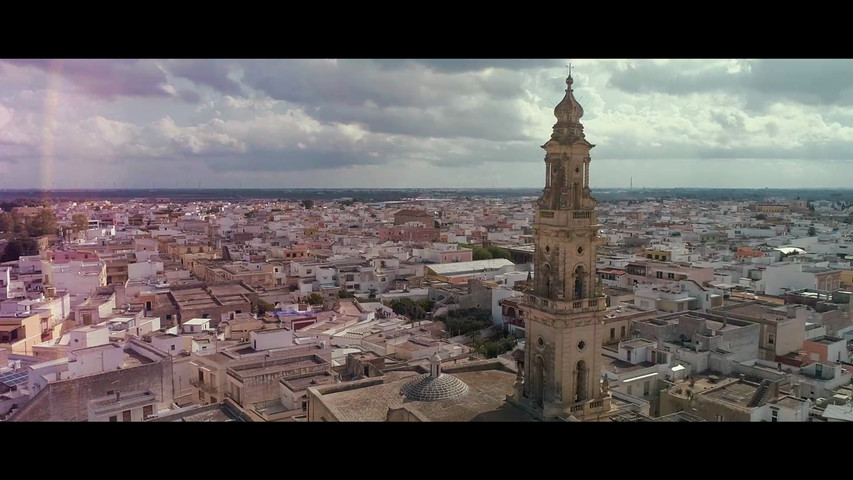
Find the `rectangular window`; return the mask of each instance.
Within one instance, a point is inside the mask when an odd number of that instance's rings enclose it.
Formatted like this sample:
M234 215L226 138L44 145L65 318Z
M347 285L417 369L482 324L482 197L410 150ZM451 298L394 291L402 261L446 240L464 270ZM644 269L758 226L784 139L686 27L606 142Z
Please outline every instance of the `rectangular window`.
M716 421L721 422L723 422L723 416L721 415L716 415Z
M771 421L773 422L777 422L778 420L778 410L775 410L775 409L771 411Z
M773 345L775 344L775 334L770 333L769 335L768 333L768 341L767 339L768 344Z
M110 416L109 418L109 422L117 422L117 416Z
M822 377L823 370L823 366L819 363L818 362L815 366L815 375L818 377Z
M624 339L625 337L626 331L626 327L623 325L620 330L620 338Z
M126 410L122 412L123 422L128 422L132 421L131 418L131 412L130 410Z
M143 406L143 420L148 418L151 415L153 415L153 405Z
M656 273L656 277L660 279L664 278L663 277L663 272L659 271L657 272Z
M628 395L632 395L632 387L630 384L627 388L627 393Z
M671 272L669 273L668 274L668 279L673 279L675 278L675 274Z
M644 396L648 396L650 392L650 380L649 382L648 380L644 382L643 392L644 390Z
M615 339L615 327L614 327L610 329L610 338L611 340Z

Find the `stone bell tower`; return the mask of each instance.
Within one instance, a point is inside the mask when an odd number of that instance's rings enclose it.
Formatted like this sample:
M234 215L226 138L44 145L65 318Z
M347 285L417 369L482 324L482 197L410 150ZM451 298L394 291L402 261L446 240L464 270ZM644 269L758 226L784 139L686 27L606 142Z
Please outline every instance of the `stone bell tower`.
M594 419L606 417L610 409L610 394L600 385L601 349L604 332L603 316L606 306L606 297L597 289L595 268L598 225L595 208L596 202L590 195L589 182L590 151L594 146L586 140L580 119L584 112L572 92L573 78L568 76L565 96L555 109L556 122L550 140L541 147L545 150L545 186L539 201L533 229L535 246L535 280L521 301L525 312L525 333L524 376L513 399L515 403L542 418L567 417L571 415L579 419Z

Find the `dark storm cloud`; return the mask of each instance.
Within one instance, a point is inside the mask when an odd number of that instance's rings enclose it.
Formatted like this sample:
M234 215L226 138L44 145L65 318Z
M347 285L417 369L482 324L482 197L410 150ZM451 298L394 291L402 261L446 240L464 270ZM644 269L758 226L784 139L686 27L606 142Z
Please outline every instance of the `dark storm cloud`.
M343 105L328 104L311 113L318 120L329 122L357 123L372 132L423 137L457 138L464 137L504 141L523 140L528 138L522 131L525 125L525 119L512 104L500 103L487 103L471 108L458 108L451 105L440 106L426 110L413 108L368 108ZM501 122L493 122L497 118L501 118Z
M334 169L344 167L386 164L388 159L384 157L372 157L368 153L351 150L324 151L291 149L284 151L265 151L253 152L249 157L238 160L227 157L221 157L207 158L205 164L212 170L218 172L234 172L247 170L267 172L296 171L326 169Z
M853 60L831 59L802 59L796 60L761 59L744 61L746 68L730 73L721 68L698 70L691 68L697 62L684 60L665 64L658 64L650 62L636 62L626 69L615 71L609 81L609 86L631 93L649 93L656 92L675 95L716 92L744 95L749 108L762 108L775 101L789 100L809 105L853 104Z
M395 106L431 106L444 98L440 89L425 87L423 75L408 70L389 72L382 72L373 67L370 61L356 60L347 60L336 62L317 60L265 60L243 62L244 73L243 82L255 89L262 91L273 98L303 105L322 105L331 103L360 106L370 102L380 107ZM467 91L474 92L473 86L467 85Z
M179 90L176 95L182 100L188 103L192 104L196 104L200 103L201 98L199 94L194 91L190 90Z
M197 85L204 85L215 89L224 94L235 96L243 94L242 86L237 82L231 79L229 75L237 66L235 62L224 60L170 60L165 65L168 71L173 75L187 79L193 82Z
M408 63L408 68L382 71L370 60L345 60L334 62L319 60L288 60L284 61L243 61L243 83L276 99L303 106L310 115L323 121L361 124L374 133L401 134L424 137L473 137L512 140L525 138L521 132L527 122L515 102L524 97L524 74L512 71L498 71L484 76L472 73L444 74L431 73Z
M408 59L404 60L392 59L382 59L372 61L386 69L408 68L411 64L419 64L437 72L448 73L475 72L491 68L496 68L510 70L520 70L538 68L563 68L563 61L551 59Z
M712 91L726 91L733 88L743 81L742 77L717 70L701 72L694 71L688 72L684 71L684 67L688 65L687 61L677 61L669 64L657 64L649 62L633 63L626 69L615 71L609 80L608 85L630 93L648 93L657 92L678 95L693 93L702 93Z
M14 65L34 67L57 75L69 81L81 91L93 95L108 98L121 96L162 97L171 96L162 88L167 82L165 74L157 66L155 62L148 60L119 60L97 59L80 60L72 59L53 60L41 59L29 60L16 59L3 61Z
M775 146L731 146L727 148L722 146L706 146L688 143L664 142L656 146L640 145L636 142L624 139L614 139L594 149L592 159L613 160L717 160L739 159L744 160L763 159L767 160L784 159L814 161L839 161L849 165L853 160L853 142L840 140L817 143L808 143L801 146L790 148Z

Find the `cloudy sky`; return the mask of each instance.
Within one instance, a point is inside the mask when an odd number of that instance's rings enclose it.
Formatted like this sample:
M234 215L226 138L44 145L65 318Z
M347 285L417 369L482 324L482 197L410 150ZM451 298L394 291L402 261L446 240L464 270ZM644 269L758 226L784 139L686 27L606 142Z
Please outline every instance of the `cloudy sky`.
M307 60L0 60L0 188L349 187L541 187L544 182L543 150L555 121L553 109L563 96L566 62L572 62L575 94L586 111L583 120L587 139L594 144L590 178L593 187L641 187L853 187L853 60L595 60L589 59Z

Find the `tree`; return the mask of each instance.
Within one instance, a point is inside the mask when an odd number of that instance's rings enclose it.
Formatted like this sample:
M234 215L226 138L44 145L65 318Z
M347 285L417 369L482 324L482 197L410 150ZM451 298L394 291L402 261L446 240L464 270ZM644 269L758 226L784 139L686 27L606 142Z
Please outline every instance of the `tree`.
M72 217L72 231L77 232L89 229L88 228L88 219L85 215L81 214L73 214Z
M253 305L253 309L257 315L258 319L264 317L266 312L274 311L275 307L274 305L259 298L256 303Z
M0 258L0 262L2 262L18 260L20 256L37 255L39 254L38 243L33 238L16 238L9 242L6 246L5 250Z
M346 290L340 290L338 293L338 298L344 299L349 298L354 298L355 294Z
M490 253L492 258L498 258L511 259L511 254L508 249L495 246L489 246L484 248Z
M492 253L488 249L481 247L475 247L473 252L472 257L475 261L480 260L493 259Z
M446 328L453 335L464 335L490 327L492 325L490 309L469 308L450 310L446 315L436 318L445 324Z
M477 352L488 358L494 358L504 353L512 350L517 345L517 339L511 336L506 336L506 337L493 340L488 340L476 346Z
M368 298L371 299L375 299L376 297L377 289L375 288L370 288Z
M302 200L301 205L306 209L312 209L314 206L314 201L309 199L304 199L306 200Z
M389 305L396 314L406 316L413 320L420 320L425 318L427 310L425 306L432 306L428 303L423 302L425 301L416 302L409 298L401 298L392 300ZM431 302L427 300L426 302Z
M311 305L322 305L324 302L324 296L318 293L311 293L307 298L307 302Z
M13 232L15 224L13 217L11 213L4 212L0 214L0 232Z
M763 213L759 213L759 214L755 216L756 221L757 220L761 220L762 221L767 219L767 216Z
M816 230L814 226L810 226L808 230L808 236L816 236Z
M434 228L440 228L441 224L440 223L438 220L434 220Z
M56 219L53 211L44 207L35 215L27 220L26 225L26 229L29 235L33 237L37 237L56 233L57 229Z

